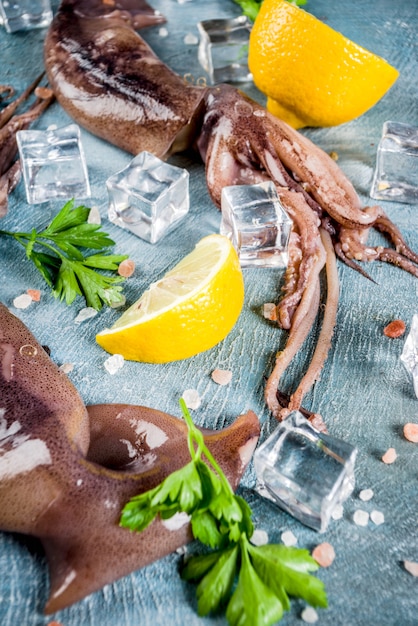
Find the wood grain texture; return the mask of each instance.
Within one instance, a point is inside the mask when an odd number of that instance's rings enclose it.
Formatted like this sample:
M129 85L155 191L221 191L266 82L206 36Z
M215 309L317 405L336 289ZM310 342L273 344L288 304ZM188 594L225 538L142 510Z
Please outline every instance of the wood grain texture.
M418 447L402 439L402 425L409 421L418 422L418 404L410 380L399 359L404 340L386 338L381 331L394 318L402 318L409 326L413 314L418 312L418 280L392 267L378 263L367 267L376 285L340 264L341 298L332 349L320 380L306 398L305 407L322 413L331 433L359 447L355 492L346 504L344 519L332 523L324 536L315 533L261 499L253 490L255 478L251 465L239 491L253 506L256 526L267 531L272 541L279 541L282 532L290 528L298 538L298 545L310 549L323 540L333 543L337 556L332 566L319 572L328 590L330 608L319 612L322 626L417 626L418 614L416 580L401 567L404 560L418 561ZM73 324L82 301L69 309L52 298L18 245L0 238L0 300L13 309L13 299L30 288L42 288L42 302L17 313L42 343L48 345L55 362L75 364L70 376L86 403L123 402L142 404L177 415L178 398L187 387L199 390L203 406L192 414L197 424L219 429L248 408L256 411L262 422L262 439L276 427L263 404L264 381L271 369L276 351L283 345L285 334L260 316L263 303L275 300L280 292L280 272L250 269L245 271L246 304L237 324L224 343L188 361L163 365L128 363L113 377L102 366L107 355L95 344L94 334L114 321L119 313L107 309L85 324ZM388 60L400 70L400 77L388 94L368 114L337 128L304 130L305 134L325 150L338 152L340 165L352 181L364 203L368 203L376 150L383 122L389 119L418 125L417 42L418 16L416 2L308 0L307 9L322 20ZM181 581L177 573L181 556L175 553L111 585L53 617L66 626L141 626L226 625L224 617L200 618L196 615L195 588ZM172 161L190 170L191 210L187 221L161 243L152 247L106 221L106 178L129 163L131 156L81 131L92 187L91 204L100 208L105 228L117 242L116 251L129 254L138 265L134 277L127 282L128 303L186 254L202 236L218 231L220 216L208 198L202 165L183 155ZM26 538L0 532L0 623L4 626L45 626L51 619L41 614L49 586L46 564L38 544ZM161 38L157 28L144 31L144 37L175 71L202 77L196 46L184 45L183 38L189 32L197 35L196 22L201 19L237 15L240 9L230 0L194 0L180 5L174 0L151 0L167 17L168 38ZM0 83L12 83L19 92L42 70L43 30L11 35L0 29ZM29 207L21 183L10 199L9 215L1 221L1 229L30 229L34 224L45 225L60 205L54 202ZM386 213L400 226L411 246L418 250L418 216L417 207L385 202ZM284 392L295 388L314 346L312 335L284 377ZM383 511L385 524L359 529L351 519L357 508ZM70 122L68 117L56 103L35 126L41 129ZM216 367L233 370L232 384L218 387L209 376ZM299 624L303 604L296 601L282 622L283 626ZM393 465L385 465L379 460L388 447L395 447L399 457ZM358 499L359 489L373 488L374 498L366 504ZM264 101L252 86L248 88L250 95Z

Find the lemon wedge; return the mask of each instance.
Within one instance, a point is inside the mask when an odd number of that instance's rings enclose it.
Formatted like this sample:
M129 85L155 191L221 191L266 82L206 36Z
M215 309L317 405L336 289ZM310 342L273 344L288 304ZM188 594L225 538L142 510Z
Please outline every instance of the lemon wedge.
M159 280L151 285L135 303L116 322L112 327L97 334L96 341L109 353L122 355L125 359L153 363L161 363L185 359L211 348L225 338L237 321L244 302L244 284L238 256L229 239L221 235L213 234L200 240L193 251L185 257Z
M256 19L250 36L249 51L249 66L256 85L267 97L267 109L272 113L295 128L307 126L332 126L347 122L361 115L373 106L387 91L399 76L398 71L383 59L358 45L305 11L284 0L264 0Z

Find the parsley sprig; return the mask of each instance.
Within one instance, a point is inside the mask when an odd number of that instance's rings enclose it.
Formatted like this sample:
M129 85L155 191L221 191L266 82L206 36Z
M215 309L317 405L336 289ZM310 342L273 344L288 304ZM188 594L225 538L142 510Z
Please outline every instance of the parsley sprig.
M45 229L38 233L35 228L30 232L12 232L0 230L0 236L12 237L25 248L27 258L31 260L53 291L54 296L63 300L69 305L74 301L77 295L84 296L87 304L99 311L103 304L111 305L123 301L122 287L117 285L125 280L119 276L111 276L100 273L96 270L116 271L119 264L128 256L108 254L105 250L116 243L101 229L100 225L88 223L90 209L85 206L74 207L74 200L69 200ZM97 254L86 253L97 249Z
M234 0L241 8L244 15L246 15L251 21L255 21L261 6L263 0ZM307 0L286 0L291 4L298 6L302 6L306 4Z
M204 442L203 435L194 425L184 401L179 401L188 429L188 444L191 460L187 465L169 475L160 485L149 491L134 497L125 506L121 515L120 525L138 532L144 530L158 514L162 519L167 519L180 512L187 513L190 517L193 536L214 551L191 557L187 562L182 572L183 579L197 582L198 613L202 616L226 607L226 616L231 626L268 626L281 619L284 611L290 608L289 595L299 597L314 606L327 607L327 599L323 583L309 573L318 569L318 565L307 550L276 544L257 546L250 543L254 528L251 519L252 512L247 502L234 493L226 477Z

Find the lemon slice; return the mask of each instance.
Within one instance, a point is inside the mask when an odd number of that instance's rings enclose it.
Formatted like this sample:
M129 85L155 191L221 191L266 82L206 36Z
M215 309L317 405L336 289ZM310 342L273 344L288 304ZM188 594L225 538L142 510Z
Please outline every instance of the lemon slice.
M121 354L125 359L156 363L169 362L187 358L209 349L225 338L236 322L242 309L244 298L243 278L237 254L229 239L221 235L211 235L200 240L193 251L185 257L160 280L152 284L135 303L116 322L110 329L105 329L96 336L97 342L107 351L113 354Z
M387 91L399 76L398 71L383 59L358 45L305 11L284 0L264 0L251 32L249 47L249 66L256 85L267 97L267 107L269 111L295 128L307 126L333 126L352 120L371 108Z

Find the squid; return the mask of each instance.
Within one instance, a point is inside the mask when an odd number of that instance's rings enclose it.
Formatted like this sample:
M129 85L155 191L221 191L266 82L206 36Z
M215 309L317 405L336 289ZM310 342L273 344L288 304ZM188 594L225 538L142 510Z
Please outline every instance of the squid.
M85 406L81 397L66 375L53 362L25 325L0 303L0 530L38 537L43 545L49 566L50 578L50 594L44 611L49 614L71 605L107 584L172 552L192 539L189 519L179 514L166 522L157 518L142 533L135 533L118 525L122 508L131 497L154 487L190 460L187 441L187 426L183 420L151 408L122 404ZM228 428L217 431L203 430L205 441L235 490L258 442L260 427L256 414L250 411L238 417Z
M224 84L209 87L189 84L160 60L136 31L143 27L162 23L165 18L142 0L63 0L46 37L44 55L47 77L58 101L73 119L92 133L133 154L146 150L164 159L179 151L194 150L205 164L208 193L218 209L221 204L221 191L224 186L254 184L269 180L273 181L283 205L293 220L293 233L290 241L289 264L284 276L283 294L276 308L278 326L289 331L284 349L277 353L275 364L266 384L265 397L268 407L277 419L284 419L291 410L300 408L304 397L318 378L330 348L338 304L339 289L336 258L368 277L359 262L378 260L392 263L418 277L418 256L408 247L399 231L379 206L363 207L353 186L332 158L303 135L272 115L262 106L234 87ZM325 271L327 279L327 294L321 332L313 358L301 382L283 406L284 395L279 388L283 373L306 339L318 314L321 297L319 276ZM372 227L385 234L389 246L368 247L367 238Z

